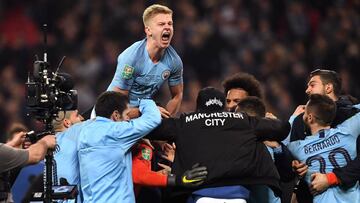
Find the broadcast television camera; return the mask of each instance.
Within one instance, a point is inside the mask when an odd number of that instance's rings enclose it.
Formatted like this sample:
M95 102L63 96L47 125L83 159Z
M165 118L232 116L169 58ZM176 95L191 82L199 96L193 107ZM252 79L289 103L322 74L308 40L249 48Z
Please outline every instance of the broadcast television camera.
M35 118L41 121L45 121L56 118L59 111L73 110L77 109L77 91L72 89L74 85L70 75L65 73L61 73L53 72L49 69L49 63L45 61L40 61L38 60L34 62L34 68L33 75L28 75L27 88L27 106L31 114L35 116Z
M34 68L33 73L28 75L28 79L26 83L26 102L29 113L34 116L37 120L41 121L45 124L45 128L43 132L31 135L27 135L32 142L36 142L47 134L54 134L53 130L52 121L57 118L60 111L77 110L77 91L72 89L74 85L70 75L65 73L59 73L58 71L66 57L63 57L58 66L57 70L53 73L50 69L50 65L47 61L46 44L46 24L44 24L44 45L45 45L43 62L37 58L34 64ZM63 191L57 192L58 187L57 183L56 166L54 171L53 169L54 159L52 150L48 150L45 159L44 188L44 192L36 192L33 197L36 199L40 199L47 203L51 203L53 199L64 199L75 198L77 194L74 189L76 186L72 187L68 186L72 190L65 192ZM55 186L53 183L53 177Z

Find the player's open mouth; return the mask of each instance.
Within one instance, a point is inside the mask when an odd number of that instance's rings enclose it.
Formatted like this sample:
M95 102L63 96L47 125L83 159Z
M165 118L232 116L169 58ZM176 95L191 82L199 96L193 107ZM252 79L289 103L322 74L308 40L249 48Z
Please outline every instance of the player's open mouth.
M170 32L164 32L161 39L164 41L169 41L170 39Z

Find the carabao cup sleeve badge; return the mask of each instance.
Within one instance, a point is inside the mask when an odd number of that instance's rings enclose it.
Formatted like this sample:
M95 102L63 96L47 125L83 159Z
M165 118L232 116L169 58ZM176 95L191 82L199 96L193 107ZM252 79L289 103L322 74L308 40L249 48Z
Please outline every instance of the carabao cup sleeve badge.
M141 153L142 151L142 158L146 160L150 160L151 152L149 149L145 148L143 149L142 149Z
M125 66L122 73L122 78L127 79L131 79L132 77L134 72L134 68L128 65L125 65Z

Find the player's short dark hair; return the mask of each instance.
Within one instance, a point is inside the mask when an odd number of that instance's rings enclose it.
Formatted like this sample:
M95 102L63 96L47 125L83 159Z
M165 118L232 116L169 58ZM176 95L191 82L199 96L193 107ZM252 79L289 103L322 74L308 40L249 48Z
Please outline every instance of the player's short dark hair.
M341 78L338 73L332 70L320 69L316 69L310 73L310 78L314 77L315 76L319 76L323 84L327 84L331 83L333 85L334 93L338 97L341 93L342 86L342 82Z
M95 111L97 116L106 117L106 118L110 118L113 112L116 110L121 114L127 107L128 101L128 97L125 95L119 92L111 91L106 91L108 92L103 92L97 99L95 107Z
M251 116L265 117L266 111L265 105L263 101L257 97L253 96L250 96L243 99L237 104L238 108L237 107L237 112L244 112Z
M248 96L254 96L259 98L263 98L263 95L261 85L259 81L252 75L247 73L238 73L236 74L231 76L227 78L223 81L222 86L224 87L224 91L225 95L227 94L229 90L234 89L242 89L248 93Z
M213 87L205 87L199 91L196 102L196 110L199 111L209 111L207 112L214 111L223 111L225 108L225 95L219 90Z
M314 116L319 124L323 126L327 126L331 124L335 117L336 113L336 105L334 101L329 97L326 95L315 94L311 94L308 101L307 106L308 111L309 111L314 114Z

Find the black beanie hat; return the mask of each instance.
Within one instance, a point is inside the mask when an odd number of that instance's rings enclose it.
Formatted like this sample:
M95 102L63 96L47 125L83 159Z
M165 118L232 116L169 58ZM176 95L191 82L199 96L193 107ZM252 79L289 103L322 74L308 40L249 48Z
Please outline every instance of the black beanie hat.
M196 102L196 107L197 111L223 111L225 108L225 96L223 92L213 87L205 87L199 91Z

